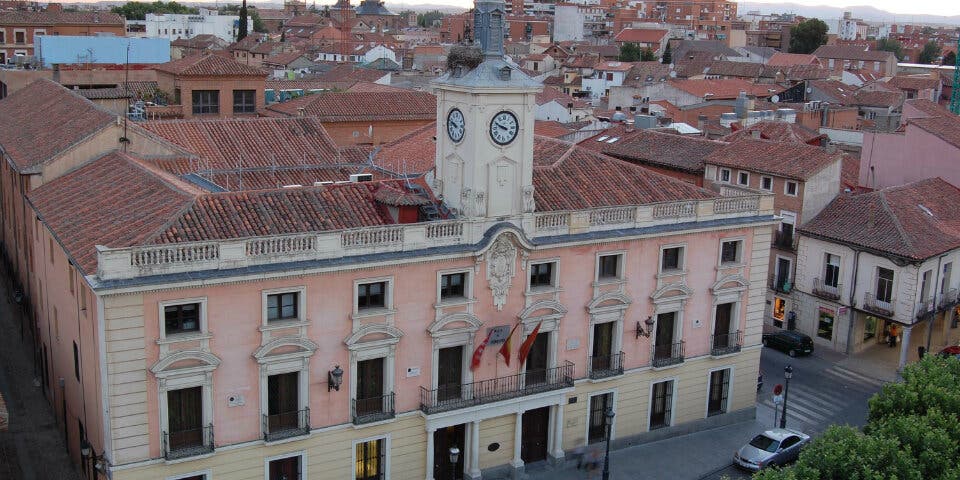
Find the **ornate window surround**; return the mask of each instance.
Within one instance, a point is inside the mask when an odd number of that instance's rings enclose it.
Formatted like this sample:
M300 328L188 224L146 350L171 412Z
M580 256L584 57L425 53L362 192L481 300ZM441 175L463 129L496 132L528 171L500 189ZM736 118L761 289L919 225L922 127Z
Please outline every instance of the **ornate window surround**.
M213 373L222 361L212 353L198 350L182 350L164 356L149 368L156 378L158 387L158 405L159 423L161 431L167 431L169 423L169 408L167 396L168 391L197 387L201 387L202 413L202 426L210 425L213 421ZM194 361L198 364L188 367L172 368L175 364L185 361Z
M308 339L298 336L275 337L257 349L252 355L259 366L259 378L260 412L261 416L267 414L268 404L268 377L273 375L298 372L298 411L309 407L309 360L319 347L317 344ZM291 352L272 355L270 354L274 349L296 345L300 350Z
M462 383L472 383L473 376L470 365L476 333L483 324L474 314L463 312L459 312L446 315L430 324L427 329L432 338L432 368L431 389L438 389L439 359L439 349L460 346L464 347L462 359ZM447 328L450 324L464 323L464 326Z

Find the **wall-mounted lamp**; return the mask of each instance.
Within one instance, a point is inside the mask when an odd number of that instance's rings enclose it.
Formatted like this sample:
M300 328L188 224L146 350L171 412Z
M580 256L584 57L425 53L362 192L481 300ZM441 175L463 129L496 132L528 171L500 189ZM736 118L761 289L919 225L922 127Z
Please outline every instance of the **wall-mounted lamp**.
M92 448L88 441L85 439L81 441L80 451L81 457L86 458L90 456Z
M649 338L652 333L653 327L655 323L652 316L648 316L644 323L647 327L645 331L642 326L640 321L637 321L636 326L636 338L644 337Z
M344 373L340 366L336 365L334 369L328 372L328 391L335 390L339 391L342 381L343 373Z

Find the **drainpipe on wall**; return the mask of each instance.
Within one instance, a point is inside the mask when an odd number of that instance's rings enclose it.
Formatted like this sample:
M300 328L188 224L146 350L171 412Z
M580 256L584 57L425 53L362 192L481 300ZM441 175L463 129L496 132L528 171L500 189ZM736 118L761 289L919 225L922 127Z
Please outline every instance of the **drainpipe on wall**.
M852 342L854 328L855 318L856 317L854 308L855 304L856 289L858 277L859 256L861 252L859 250L855 250L855 256L853 266L853 272L848 305L849 303L847 342L845 354L848 355L852 355L853 345L853 340Z
M942 270L942 261L945 255L941 255L938 259L937 271L934 284L932 312L929 322L925 350L925 352L929 352L930 350L932 336L932 332L936 318L938 301L937 295L940 289L940 277Z

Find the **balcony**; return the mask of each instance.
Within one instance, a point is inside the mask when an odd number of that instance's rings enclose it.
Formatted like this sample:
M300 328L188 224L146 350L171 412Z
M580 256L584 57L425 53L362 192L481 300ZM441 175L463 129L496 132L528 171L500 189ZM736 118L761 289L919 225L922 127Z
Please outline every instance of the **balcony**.
M395 417L395 408L394 406L395 396L394 392L380 396L362 399L353 399L351 409L353 424L358 425L376 422L391 419Z
M573 386L574 364L566 360L563 365L545 370L523 373L465 384L461 386L459 398L447 395L440 389L429 390L421 386L420 393L420 409L427 414L432 414L501 401L528 395L556 390Z
M792 283L789 278L785 277L781 277L777 275L770 275L769 281L770 289L776 292L786 294L791 293L792 289Z
M933 298L928 298L916 304L916 313L915 315L918 320L923 318L927 315L935 312L935 303Z
M297 436L307 435L310 431L310 411L308 407L301 410L269 415L263 415L263 429L264 441L269 442Z
M166 460L173 460L207 454L214 451L214 429L212 424L205 427L167 432L162 432L163 450L163 455Z
M712 335L711 352L711 356L717 357L740 352L742 345L742 332L738 330L738 331L730 333L716 334Z
M938 308L942 310L949 308L958 303L958 289L950 289L946 292L941 294L941 296L938 302Z
M812 293L815 295L828 300L837 301L840 299L840 283L836 286L831 286L826 284L819 278L814 278Z
M870 292L866 292L864 296L863 310L868 312L887 317L894 317L894 307L892 301L884 301L875 297L877 296Z
M791 233L784 232L779 230L774 232L773 245L777 248L788 251L796 251L796 237Z
M679 364L684 362L684 341L663 345L655 345L653 349L652 364L653 368L660 368Z
M589 377L592 379L599 379L622 375L624 371L623 363L624 355L623 351L615 354L602 355L589 358Z

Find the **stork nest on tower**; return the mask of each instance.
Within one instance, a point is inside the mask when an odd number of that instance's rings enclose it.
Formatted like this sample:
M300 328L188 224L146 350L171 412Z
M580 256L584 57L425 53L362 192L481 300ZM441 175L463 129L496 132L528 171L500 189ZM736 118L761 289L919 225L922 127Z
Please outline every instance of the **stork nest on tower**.
M475 68L483 62L483 55L479 47L473 46L453 46L447 57L447 71L454 70L460 67L467 71Z

